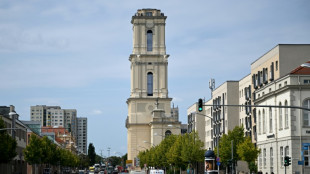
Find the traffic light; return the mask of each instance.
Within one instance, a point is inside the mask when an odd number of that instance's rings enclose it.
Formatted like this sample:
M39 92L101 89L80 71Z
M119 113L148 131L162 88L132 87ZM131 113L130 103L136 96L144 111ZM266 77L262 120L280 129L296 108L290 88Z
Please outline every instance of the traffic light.
M285 156L284 159L284 166L288 166L291 165L291 157L287 156Z
M203 111L203 100L200 98L198 101L198 110L199 112Z

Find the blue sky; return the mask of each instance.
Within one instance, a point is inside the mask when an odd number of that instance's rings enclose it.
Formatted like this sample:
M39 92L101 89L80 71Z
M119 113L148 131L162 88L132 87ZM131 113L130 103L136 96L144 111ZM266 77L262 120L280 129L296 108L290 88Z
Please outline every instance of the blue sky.
M186 124L186 109L200 98L210 99L210 91L208 87L209 78L214 78L216 82L216 87L228 80L239 80L250 73L250 64L269 50L278 44L310 44L310 1L305 0L287 1L273 0L250 1L246 0L226 1L211 1L203 0L191 1L173 0L137 1L115 0L111 1L97 0L84 1L80 0L66 0L62 1L46 0L1 0L0 8L0 104L5 106L14 105L22 120L30 120L30 106L39 105L57 105L65 109L77 109L78 117L88 117L88 141L93 143L98 154L102 149L104 157L108 155L107 148L111 148L110 155L127 153L127 131L125 127L125 120L127 116L127 106L126 101L130 93L130 63L128 59L132 51L132 31L131 18L138 9L145 8L154 8L159 9L168 17L166 23L166 40L167 54L170 54L168 70L169 82L169 96L173 98L173 103L180 108L180 120Z

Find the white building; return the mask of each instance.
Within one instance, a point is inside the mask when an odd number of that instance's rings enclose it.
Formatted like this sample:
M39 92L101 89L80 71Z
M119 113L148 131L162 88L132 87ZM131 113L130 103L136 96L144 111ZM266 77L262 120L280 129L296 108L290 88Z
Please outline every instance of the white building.
M76 142L77 146L78 152L82 153L87 154L87 118L85 117L78 117L77 120L77 144Z
M258 160L258 169L264 173L269 172L280 173L284 173L284 157L289 156L292 160L292 164L286 168L288 174L293 173L310 173L310 166L309 159L310 155L309 151L310 147L310 115L306 110L291 108L272 107L268 108L264 107L260 108L256 107L257 123L257 146L262 150ZM289 74L272 82L257 90L255 103L257 105L273 105L295 107L293 106L310 108L310 68L303 67L299 67ZM298 161L304 161L304 168L302 165L298 165Z

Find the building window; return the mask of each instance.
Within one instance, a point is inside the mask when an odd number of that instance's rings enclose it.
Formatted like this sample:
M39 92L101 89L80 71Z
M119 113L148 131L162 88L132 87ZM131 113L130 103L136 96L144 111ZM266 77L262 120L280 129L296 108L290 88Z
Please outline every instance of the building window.
M259 121L258 128L258 133L261 134L261 124L262 126L261 121L261 113L259 110L258 117L258 123Z
M264 147L263 152L263 165L265 169L266 167L266 149Z
M259 156L259 167L261 170L262 166L262 153L260 153Z
M167 137L171 135L172 134L170 130L167 130L165 133L165 137Z
M273 148L271 146L270 151L270 167L273 167Z
M288 110L287 105L288 107L288 103L286 100L285 103L286 108L284 109L285 111L284 115L285 113L285 128L288 128L289 126L289 121L288 114Z
M303 125L306 126L310 126L309 120L310 116L310 112L305 110L303 110ZM306 108L310 108L310 99L308 99L303 102L303 107Z
M153 38L153 34L151 30L148 30L147 33L147 51L152 51Z
M153 73L149 72L147 75L147 95L149 96L153 96Z
M304 165L306 166L310 166L309 157L310 159L310 152L309 148L310 150L310 146L304 146L303 150L304 148L303 152L304 156Z
M279 106L280 106L279 109L279 128L280 130L284 127L283 126L282 119L283 121L282 114L282 108L281 107L282 105L280 101Z
M285 149L285 156L290 156L289 153L289 146L286 146Z
M152 16L152 12L146 12L146 16Z
M278 61L276 61L276 71L278 71Z
M269 112L269 133L272 133L273 132L272 128L273 129L272 125L273 127L272 123L273 125L272 117L272 110L270 107Z
M310 84L310 80L309 79L305 79L307 80L304 80L304 84Z
M280 149L280 156L281 166L284 166L284 159L283 146L281 146Z
M263 116L262 114L263 121L262 125L263 123L263 132L265 135L266 131L266 120L265 111L263 108Z

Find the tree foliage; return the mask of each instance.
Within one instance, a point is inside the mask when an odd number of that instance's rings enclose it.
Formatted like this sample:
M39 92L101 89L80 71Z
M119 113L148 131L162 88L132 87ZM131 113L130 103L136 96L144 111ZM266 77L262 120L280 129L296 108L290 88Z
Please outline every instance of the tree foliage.
M247 137L244 142L240 143L237 147L237 153L241 159L241 160L246 161L250 166L250 163L256 160L261 150L254 146L255 145L251 142L251 138L249 137Z
M89 162L89 163L91 166L95 164L96 160L96 155L95 148L92 143L90 143L88 149L88 156L90 161Z
M78 156L65 149L60 148L45 136L45 137L41 138L33 134L32 134L30 138L30 143L25 147L24 152L25 160L30 164L43 164L58 165L71 167L78 166L79 164L79 160Z
M167 137L157 146L147 150L139 152L138 156L140 160L140 166L147 164L148 166L161 167L168 167L171 165L176 167L185 168L188 163L192 163L199 162L204 160L204 154L205 150L203 148L204 145L202 141L199 140L197 133L193 132L193 133L181 135L171 135Z
M219 143L219 154L221 158L222 164L223 164L227 166L227 161L232 159L231 145L233 140L233 161L237 161L242 159L240 157L237 153L237 148L239 144L244 142L245 137L244 136L244 128L239 126L236 126L233 130L229 131L228 130L228 134L224 134L220 140Z
M16 150L17 144L16 140L9 135L6 130L2 130L1 132L0 130L0 163L7 163L10 161L17 155ZM4 122L0 116L0 129L6 128Z
M228 161L232 159L231 144L232 140L233 142L233 161L235 162L239 160L242 160L247 162L249 166L250 169L250 164L252 164L257 158L260 152L259 148L258 150L251 141L251 137L245 137L244 134L244 128L239 126L236 126L233 130L229 131L228 130L228 134L224 134L220 140L219 145L219 152L222 164L226 167L228 165ZM254 171L255 167L254 165L253 170L250 171ZM217 149L215 149L216 153Z

